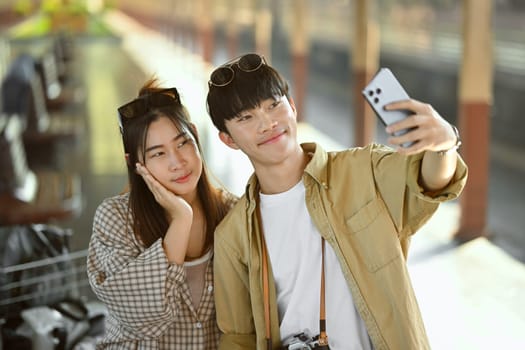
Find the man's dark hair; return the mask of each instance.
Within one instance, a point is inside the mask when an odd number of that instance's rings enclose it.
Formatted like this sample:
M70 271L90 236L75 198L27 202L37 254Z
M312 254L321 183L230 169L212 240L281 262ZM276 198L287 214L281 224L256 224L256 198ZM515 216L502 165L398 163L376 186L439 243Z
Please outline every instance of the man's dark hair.
M234 78L230 83L224 86L215 86L211 83L207 97L207 109L213 123L219 131L228 132L225 126L225 121L232 119L237 116L240 112L257 107L263 101L270 98L285 96L289 99L289 91L288 84L284 78L273 68L265 64L255 71L249 72L245 72L241 70L235 64L230 67L234 70Z

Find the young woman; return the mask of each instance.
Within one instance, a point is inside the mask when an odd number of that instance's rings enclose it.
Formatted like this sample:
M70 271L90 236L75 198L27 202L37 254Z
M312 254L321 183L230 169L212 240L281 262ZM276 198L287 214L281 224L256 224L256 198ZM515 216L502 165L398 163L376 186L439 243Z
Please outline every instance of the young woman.
M154 78L141 87L138 98L120 107L118 113L129 177L129 192L103 200L96 210L88 258L88 274L91 287L99 299L107 305L109 312L104 339L97 345L101 349L217 349L219 334L215 317L213 275L212 269L213 237L215 228L235 202L235 198L229 192L213 187L204 164L196 130L175 88L161 89Z

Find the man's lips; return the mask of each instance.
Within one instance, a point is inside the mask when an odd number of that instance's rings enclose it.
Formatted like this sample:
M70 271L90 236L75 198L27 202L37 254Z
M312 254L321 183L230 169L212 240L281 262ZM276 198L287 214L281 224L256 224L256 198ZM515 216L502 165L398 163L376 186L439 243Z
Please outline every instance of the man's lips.
M276 142L280 139L280 137L286 133L287 132L283 130L274 134L260 142L258 145L262 145L269 144Z

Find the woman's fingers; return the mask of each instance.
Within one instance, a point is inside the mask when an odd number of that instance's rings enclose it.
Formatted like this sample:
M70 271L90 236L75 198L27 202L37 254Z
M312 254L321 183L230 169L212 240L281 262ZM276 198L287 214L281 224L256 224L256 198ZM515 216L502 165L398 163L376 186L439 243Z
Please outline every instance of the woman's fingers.
M170 191L169 191L153 177L146 167L139 163L136 164L137 172L141 175L145 182L148 187L153 194L155 198L161 205L164 203L160 202L166 197L172 195Z
M137 162L136 166L138 174L140 174L148 187L154 196L155 200L164 208L172 219L174 219L181 214L182 216L192 215L192 211L191 207L184 199L170 191L165 187L150 173L146 167Z

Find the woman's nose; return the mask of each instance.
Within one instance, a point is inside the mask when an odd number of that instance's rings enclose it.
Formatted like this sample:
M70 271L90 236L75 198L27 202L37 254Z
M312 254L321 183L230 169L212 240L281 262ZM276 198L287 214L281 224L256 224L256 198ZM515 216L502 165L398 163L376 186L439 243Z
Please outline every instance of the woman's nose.
M184 163L184 159L178 152L174 152L170 154L169 161L169 170L172 171L179 169Z

